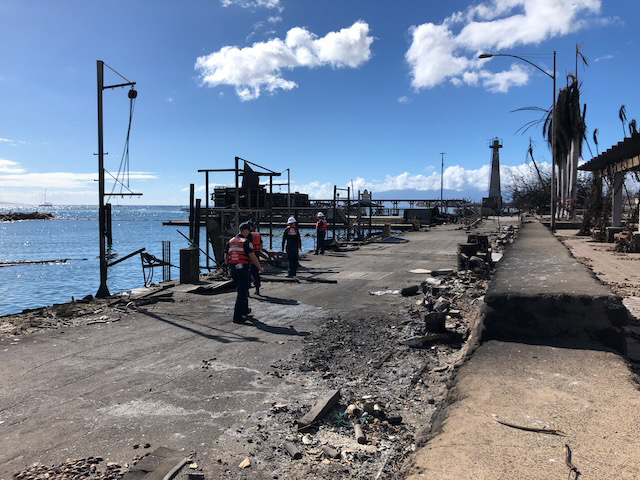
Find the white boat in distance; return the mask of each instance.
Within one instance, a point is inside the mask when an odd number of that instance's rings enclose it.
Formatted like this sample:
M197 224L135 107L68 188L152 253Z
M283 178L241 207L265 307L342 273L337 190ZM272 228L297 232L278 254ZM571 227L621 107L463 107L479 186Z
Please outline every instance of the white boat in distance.
M44 207L51 207L54 205L50 202L47 202L46 199L46 188L45 190L43 203L42 203L37 206Z

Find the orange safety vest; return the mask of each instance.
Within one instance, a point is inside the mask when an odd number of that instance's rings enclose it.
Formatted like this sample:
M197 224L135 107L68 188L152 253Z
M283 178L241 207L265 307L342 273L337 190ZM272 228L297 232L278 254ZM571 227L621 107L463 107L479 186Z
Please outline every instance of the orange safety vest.
M327 229L327 225L328 225L327 221L323 219L324 220L318 220L316 226L316 230L319 231L326 231Z
M235 237L230 239L228 245L228 264L249 264L250 260L244 249L244 245L247 239L243 237Z
M256 231L251 231L251 239L254 251L259 253L262 249L262 245L261 238L260 234Z

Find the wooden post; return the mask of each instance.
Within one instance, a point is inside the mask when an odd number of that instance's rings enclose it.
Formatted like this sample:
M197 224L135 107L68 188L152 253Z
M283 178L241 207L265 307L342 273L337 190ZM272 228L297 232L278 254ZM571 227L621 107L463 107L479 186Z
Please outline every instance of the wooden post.
M236 156L235 159L235 213L234 218L235 226L235 230L238 230L239 226L239 207L240 209L239 202L239 157Z
M337 193L337 187L338 186L334 185L333 200L333 222L332 226L333 238L334 244L336 241L336 227L337 207L337 199L336 201Z
M273 178L271 175L269 178L270 183L269 192L270 214L269 219L269 240L270 250L274 249L273 248L273 199L272 195L273 183Z
M358 198L357 209L358 207L357 216L357 235L359 240L361 240L362 236L361 223L361 193L359 189L358 191Z
M350 187L347 187L347 196L346 211L346 215L347 241L351 240L350 219L350 205L351 207L350 198L351 192Z
M370 192L369 201L369 236L372 236L372 213L373 205L372 192Z
M205 233L206 255L206 262L207 272L209 272L210 263L209 254L209 247L208 228L210 212L209 211L209 174L208 170L205 174L205 196L206 194L205 203L205 207L206 211L205 218Z
M195 189L194 191L195 185L190 183L190 193L189 216L189 240L192 241L194 240L194 199Z
M195 200L194 221L194 231L193 242L199 249L200 245L200 233L201 227L200 229L201 211L201 199L199 198Z
M108 203L105 205L106 237L108 247L111 248L112 244L112 207L110 203Z

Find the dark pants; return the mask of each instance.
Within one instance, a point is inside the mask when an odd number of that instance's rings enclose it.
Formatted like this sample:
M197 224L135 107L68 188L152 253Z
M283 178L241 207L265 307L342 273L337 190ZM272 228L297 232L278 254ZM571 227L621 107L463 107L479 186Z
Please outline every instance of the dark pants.
M315 253L319 253L324 254L324 243L325 239L326 231L317 231L317 243Z
M298 264L298 246L292 247L287 246L286 250L288 259L288 276L295 276L297 272Z
M250 269L251 278L253 279L254 286L258 289L260 288L261 284L261 280L260 273L258 269L255 265L251 264Z
M236 284L237 295L236 299L233 319L237 321L241 320L243 315L247 315L249 311L248 302L248 294L250 281L248 265L245 265L240 269L235 268L235 265L230 265L231 275Z

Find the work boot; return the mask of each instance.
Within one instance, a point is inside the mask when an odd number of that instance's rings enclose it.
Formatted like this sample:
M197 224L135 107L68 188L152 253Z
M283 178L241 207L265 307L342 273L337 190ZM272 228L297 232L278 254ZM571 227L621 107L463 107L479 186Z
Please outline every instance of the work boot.
M318 252L316 251L315 250L314 255L318 255Z
M244 324L246 323L244 319L240 318L241 319L233 319L233 323L238 324Z
M251 314L252 309L250 308L248 308L246 313L242 314L245 316L247 316Z
M258 286L256 286L255 290L255 294L259 296L260 296L260 287Z

